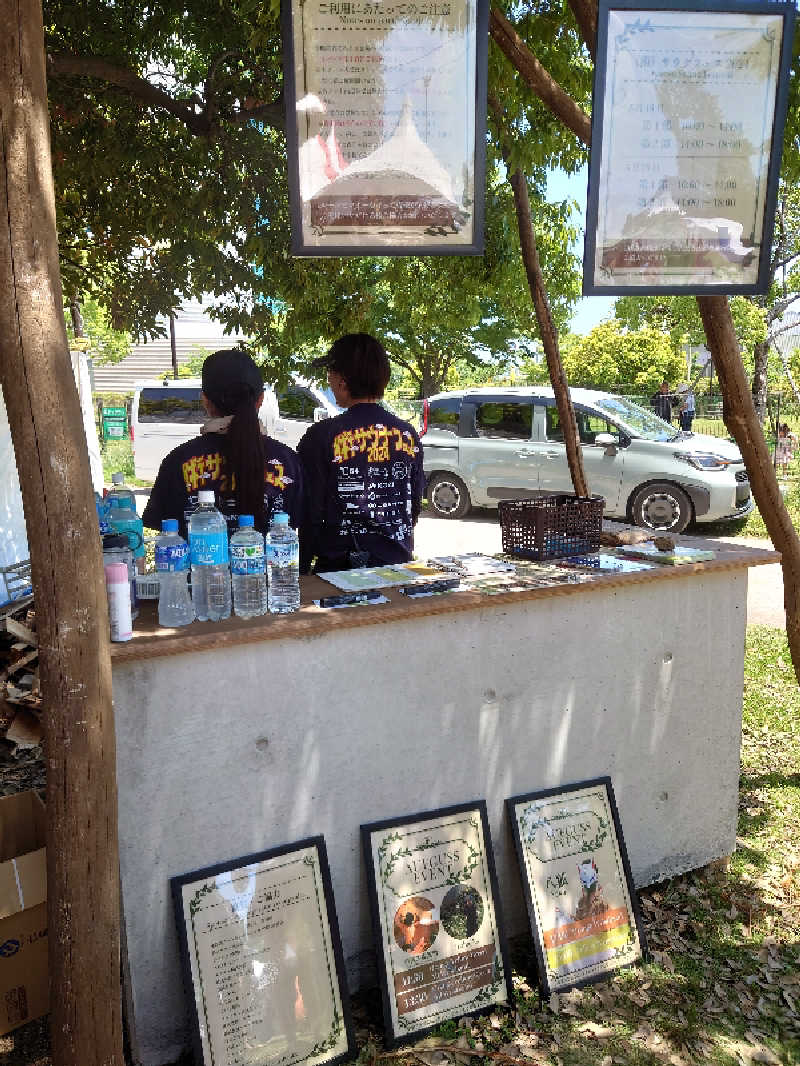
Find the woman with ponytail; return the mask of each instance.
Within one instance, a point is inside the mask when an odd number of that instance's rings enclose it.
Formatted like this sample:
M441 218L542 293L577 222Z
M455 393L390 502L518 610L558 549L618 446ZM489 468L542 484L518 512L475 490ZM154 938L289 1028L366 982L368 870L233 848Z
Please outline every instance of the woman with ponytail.
M294 451L263 433L258 414L264 398L264 387L259 369L249 355L241 349L216 351L205 360L202 371L202 400L209 418L203 425L200 436L179 446L166 456L161 465L143 516L143 525L160 530L162 519L177 518L182 535L186 537L188 517L197 505L197 492L202 489L214 490L218 508L227 519L230 534L237 528L239 514L252 514L259 532L266 533L273 513L287 511L292 526L298 528L302 522L303 487L301 466Z

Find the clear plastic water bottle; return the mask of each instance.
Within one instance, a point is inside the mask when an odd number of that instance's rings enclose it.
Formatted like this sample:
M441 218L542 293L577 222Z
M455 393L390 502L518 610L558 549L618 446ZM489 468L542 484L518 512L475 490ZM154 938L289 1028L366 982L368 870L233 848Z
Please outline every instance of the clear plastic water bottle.
M267 538L268 606L270 613L288 613L298 610L300 603L299 578L299 544L297 532L289 526L288 514L277 512L273 516Z
M230 539L230 556L234 613L239 617L248 618L263 615L267 610L267 599L265 545L264 538L254 527L254 517L250 515L239 515L239 528Z
M121 472L116 472L112 474L112 488L106 495L105 500L107 507L112 510L117 507L128 508L136 513L136 500L135 495L131 489L124 484L124 474Z
M136 559L143 558L145 554L142 519L138 516L136 509L136 500L132 490L125 486L123 482L123 474L118 472L112 475L113 488L107 495L105 499L108 510L108 519L113 531L128 536L128 541Z
M227 526L224 518L215 506L214 491L202 489L198 494L199 505L189 518L189 544L191 565L192 597L196 618L201 621L209 620L216 621L229 617L231 610L231 587L228 554Z
M195 614L187 584L189 564L189 552L188 545L178 533L178 522L174 519L162 520L162 534L157 539L155 545L155 561L159 579L159 592L158 611L159 623L162 627L171 628L187 625L194 620Z

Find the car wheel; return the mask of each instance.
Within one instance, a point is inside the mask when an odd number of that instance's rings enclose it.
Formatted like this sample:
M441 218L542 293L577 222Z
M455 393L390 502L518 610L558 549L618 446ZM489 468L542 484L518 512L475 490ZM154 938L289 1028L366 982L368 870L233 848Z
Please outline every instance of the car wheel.
M692 519L692 507L690 499L684 491L674 484L667 482L652 482L639 488L634 495L631 502L632 519L635 524L646 529L664 531L677 534L683 531Z
M432 476L428 485L427 495L430 510L439 517L451 519L459 519L465 516L470 509L471 505L468 489L462 480L455 475L444 473L440 473Z

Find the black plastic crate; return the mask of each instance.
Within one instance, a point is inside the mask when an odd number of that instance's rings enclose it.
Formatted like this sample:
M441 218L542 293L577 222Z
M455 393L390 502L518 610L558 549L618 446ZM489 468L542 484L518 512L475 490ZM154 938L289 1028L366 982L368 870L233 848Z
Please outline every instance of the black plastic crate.
M558 494L523 500L504 500L499 502L499 515L502 533L503 553L536 560L581 554L598 549L605 503L602 496L580 497L568 494Z

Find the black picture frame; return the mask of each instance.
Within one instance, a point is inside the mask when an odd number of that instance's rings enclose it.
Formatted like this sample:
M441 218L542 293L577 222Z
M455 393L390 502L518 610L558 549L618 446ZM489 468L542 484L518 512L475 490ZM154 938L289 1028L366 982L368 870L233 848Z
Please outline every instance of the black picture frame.
M537 963L537 979L542 996L548 998L555 991L561 992L605 980L618 969L633 965L648 958L646 943L640 907L634 885L611 779L609 775L510 797L505 801L518 861ZM541 908L529 875L525 851L519 824L518 809L531 803L568 798L592 790L602 792L611 821L609 828L613 828L612 843L617 854L619 885L635 938L635 948L625 960L613 966L598 967L575 978L557 982L548 979L548 961L545 955L544 935L547 931L542 929ZM592 854L591 849L579 849L574 854ZM570 933L569 923L565 922L563 927ZM621 924L612 928L623 929ZM566 939L564 944L575 943Z
M770 257L790 78L795 10L793 3L753 0L600 0L594 85L583 280L583 295L726 294L754 295L767 292L770 282ZM612 138L612 105L606 90L610 63L609 26L612 11L638 15L637 33L648 30L647 16L665 12L701 16L707 21L726 15L782 18L781 50L774 63L775 87L770 116L764 115L764 129L773 129L767 166L754 175L752 216L742 208L742 217L750 220L751 230L723 213L736 210L736 180L712 176L711 168L695 164L697 178L682 178L652 169L658 158L650 158L642 147L642 160L611 158L610 140L624 152L634 139L628 135ZM626 218L630 238L604 244L605 208L601 209L601 188L605 184L609 213L622 202L645 212L635 224L631 213ZM733 91L719 94L729 111L718 126L744 127L742 106L749 93ZM611 187L622 166L641 169L638 192L645 192L640 200L630 194L634 177L628 177L628 195L622 195L622 187ZM702 136L676 141L675 150L686 148L685 159L715 158L690 154L694 145L714 146ZM661 113L665 146L673 135L684 136L689 120L678 117L679 128L675 131ZM692 256L695 276L681 282L679 258ZM747 145L747 139L718 135L716 146ZM659 122L642 117L642 141L652 145L649 130ZM647 225L656 229L670 225L674 231L667 236L649 239ZM672 251L674 265L660 277L655 262L662 255L666 264ZM602 268L612 276L615 269L626 270L617 281L601 280ZM732 263L738 256L743 280L737 282ZM598 267L598 243L609 264L607 268ZM749 249L758 243L758 263L755 271ZM713 222L730 224L716 229L716 236L710 236ZM654 210L661 205L673 204L677 210ZM631 279L638 275L644 279L642 283ZM701 214L688 217L693 208ZM707 212L723 212L718 218Z
M385 1026L385 1043L391 1049L426 1035L450 1018L482 1013L513 1002L513 989L485 800L476 801L363 824L361 829ZM428 920L428 927L436 926L426 945L424 927L421 942L409 951L418 955L421 964L396 973L393 966L393 940L401 950L410 950L396 940L398 926L411 927L399 917L401 907L410 905L420 915L420 904L432 913L430 896L443 893L442 902L453 892L459 898L468 897L477 926L469 933L469 918L464 918L463 936L452 937L438 908L440 919ZM391 929L388 914L380 905L386 902L386 881L399 857L410 858L416 853L424 858L413 860L438 873L428 880L439 880L438 870L450 869L449 878L434 886L426 887L424 877L419 892L427 895L388 892L403 900L392 916ZM450 997L452 1006L404 1024L401 1017L422 1008L410 1008L411 996L428 995L423 988L458 978L449 976L454 972L469 981L468 974L492 969L489 984L476 984ZM408 847L383 869L384 887L374 861L373 844L379 840L378 855L386 844L404 840L403 831L433 834L437 828L446 830L446 838L433 841L426 835L414 849ZM463 939L474 946L461 953L462 970L447 965L458 953L426 959L438 937L440 922L448 939ZM461 873L479 870L482 893L471 884L461 895L455 891L466 882L458 877L461 854L454 850L462 840L466 846ZM408 992L398 988L397 978L417 972L408 982ZM485 905L481 897L479 914L475 915L474 899L485 892L489 900ZM476 857L469 830L480 838L480 854ZM466 995L475 990L475 1003L461 1002L458 995ZM398 999L407 996L406 1011L399 1011ZM461 915L450 910L451 929ZM490 920L486 932L479 936L485 919ZM389 974L395 975L394 989L389 986ZM429 1004L434 1007L447 999L438 999ZM418 933L415 920L413 938ZM440 960L442 976L437 976ZM464 831L465 837L452 836ZM491 944L492 955L486 955ZM416 953L416 946L424 949Z
M475 4L475 59L472 83L464 94L464 99L472 97L474 105L473 156L464 162L472 165L473 200L471 204L472 232L470 241L454 245L452 240L421 238L415 243L402 242L381 236L377 225L371 237L352 242L313 244L304 236L303 204L300 169L300 138L298 132L298 95L296 85L297 60L293 27L295 9L306 5L306 0L281 0L281 14L284 66L284 89L291 230L291 254L298 257L311 256L336 257L362 255L389 256L418 255L482 255L484 250L486 162L486 115L487 105L489 0L447 0L414 6L415 12L429 7L432 19L439 17L432 13L446 9L449 15L451 5ZM364 8L361 0L329 4L326 7L346 7L349 11ZM431 99L435 98L435 88L430 88ZM305 79L305 62L300 68Z
M304 1057L281 1057L281 1066L297 1066L301 1063L330 1066L350 1060L356 1055L356 1044L346 980L344 962L325 843L321 835L233 859L169 878L176 918L182 969L192 1023L192 1040L196 1066L228 1066L228 1056L214 1056L212 1042L202 1034L209 1028L199 963L192 964L194 958L188 930L202 907L217 889L210 885L211 880L229 874L231 889L237 872L266 863L272 867L253 874L253 885L258 874L288 867L294 861L306 867L292 878L292 891L298 891L297 884L311 873L325 956L326 976L333 1000L333 1016L328 1040L315 1044L311 1054ZM184 888L197 887L187 912ZM231 891L223 899L234 912L236 902L227 897L237 895ZM273 1059L264 1057L264 1066L268 1066ZM338 1051L325 1058L325 1050ZM293 985L289 995L295 995L295 988L303 988ZM273 898L278 899L277 889L273 887ZM282 858L291 861L277 865ZM201 1018L200 1001L204 1004Z

